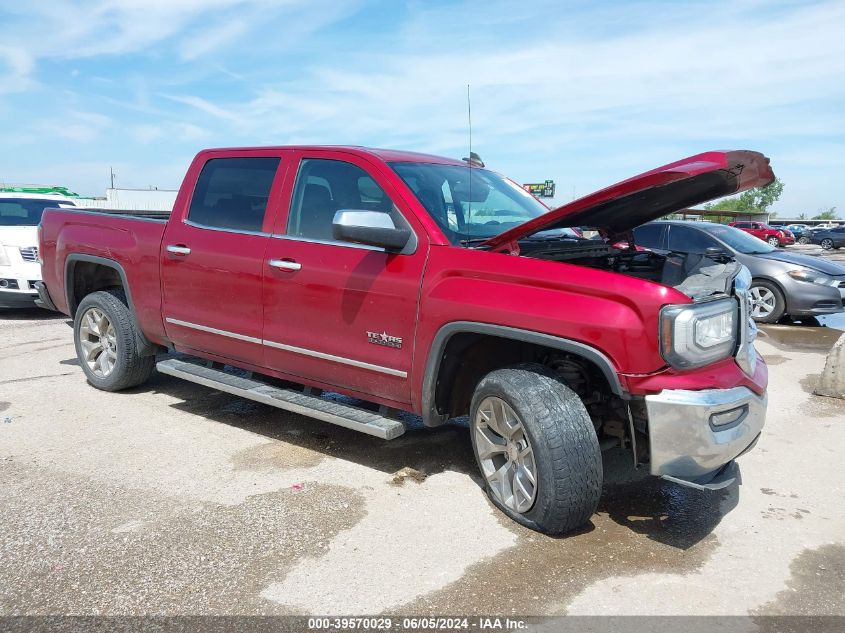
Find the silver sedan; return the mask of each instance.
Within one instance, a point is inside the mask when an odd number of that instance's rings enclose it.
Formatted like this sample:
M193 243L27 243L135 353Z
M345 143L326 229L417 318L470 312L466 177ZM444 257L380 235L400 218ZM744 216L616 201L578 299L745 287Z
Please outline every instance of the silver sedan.
M752 304L751 316L758 322L772 323L787 315L798 318L831 314L843 311L843 297L845 293L845 267L820 257L784 252L751 235L726 225L704 222L674 221L657 221L638 227L634 232L637 245L659 252L675 252L703 254L709 249L715 248L733 257L749 268L753 279L750 293Z

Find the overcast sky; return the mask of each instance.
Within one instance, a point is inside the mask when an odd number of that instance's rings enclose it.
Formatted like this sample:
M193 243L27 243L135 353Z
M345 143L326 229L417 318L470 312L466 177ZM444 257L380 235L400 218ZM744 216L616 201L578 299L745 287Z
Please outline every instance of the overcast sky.
M118 186L176 188L194 152L212 146L341 143L417 150L459 157L467 154L466 84L472 85L473 146L489 166L523 183L555 179L560 200L571 199L645 170L708 149L748 148L765 152L787 188L775 208L784 216L835 205L845 217L845 2L584 2L421 2L334 0L120 0L34 1L0 0L0 181L63 184L83 194L103 195L113 165Z

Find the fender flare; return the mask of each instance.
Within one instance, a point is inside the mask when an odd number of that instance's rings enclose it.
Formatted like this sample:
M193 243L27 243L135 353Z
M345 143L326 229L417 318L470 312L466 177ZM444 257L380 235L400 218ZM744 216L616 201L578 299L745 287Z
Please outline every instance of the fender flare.
M127 301L130 312L135 323L136 337L139 353L142 356L154 355L159 347L147 339L138 324L129 284L125 271L121 264L114 260L92 255L72 253L65 259L65 291L69 314L73 319L78 306L74 299L73 282L74 269L77 262L84 262L93 263L113 269L118 273Z
M606 378L612 393L627 400L629 396L623 388L614 365L604 353L589 345L573 340L523 329L471 321L455 321L442 326L437 332L432 342L426 364L422 388L422 410L424 422L427 426L436 426L446 422L446 415L438 412L435 404L436 378L439 372L443 352L452 336L461 333L475 333L540 345L567 352L593 362Z

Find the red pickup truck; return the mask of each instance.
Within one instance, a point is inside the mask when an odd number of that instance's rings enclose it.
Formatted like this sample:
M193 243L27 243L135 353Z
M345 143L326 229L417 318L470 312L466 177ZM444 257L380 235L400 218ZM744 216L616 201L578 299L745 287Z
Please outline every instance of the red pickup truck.
M680 208L769 183L774 176L764 155L747 151L709 152L665 165L550 211L513 182L476 164L417 153L349 147L294 147L202 150L191 164L169 217L114 211L48 209L40 223L41 303L73 317L76 351L90 385L110 392L142 384L154 370L390 440L402 434L412 413L432 427L467 415L473 449L492 502L515 521L547 533L566 533L590 520L602 489L602 449L622 445L653 474L686 486L716 489L732 484L738 474L734 459L756 444L765 419L767 367L752 347L756 329L748 317L749 273L724 255L658 254L635 248L632 228ZM599 226L603 240L579 238L569 226Z
M793 245L795 241L794 235L786 229L778 229L761 222L741 221L736 222L730 222L729 225L752 235L766 242L774 247Z

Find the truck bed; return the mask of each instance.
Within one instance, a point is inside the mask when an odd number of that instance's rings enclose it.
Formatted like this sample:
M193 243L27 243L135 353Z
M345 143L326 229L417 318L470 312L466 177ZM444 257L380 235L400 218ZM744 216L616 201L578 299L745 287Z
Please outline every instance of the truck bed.
M86 267L99 258L116 262L122 270L139 325L152 341L164 335L161 311L160 251L169 211L149 211L85 208L49 208L44 211L41 222L41 251L43 280L57 308L67 314L73 314L75 300L66 293L67 280L75 275L87 275Z

